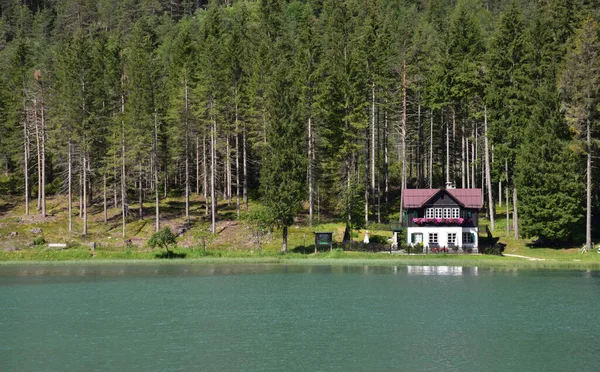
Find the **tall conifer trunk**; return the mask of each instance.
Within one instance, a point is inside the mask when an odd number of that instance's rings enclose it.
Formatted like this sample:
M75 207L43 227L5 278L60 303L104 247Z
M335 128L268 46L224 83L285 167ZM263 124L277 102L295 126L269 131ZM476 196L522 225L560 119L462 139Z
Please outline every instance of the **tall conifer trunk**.
M203 194L205 202L206 207L205 209L205 213L208 217L209 212L208 205L208 173L207 162L206 141L206 137L205 130L207 129L204 129L203 138Z
M518 202L517 193L517 189L516 184L513 188L513 227L514 237L515 239L519 239L519 231L518 210L517 206L518 206L517 200Z
M40 187L41 191L41 197L42 217L45 218L47 214L46 207L46 196L45 192L46 178L46 145L45 122L45 115L44 94L43 85L44 84L40 83L41 89L41 103L40 101L41 108L40 112L41 120L41 183Z
M37 100L33 98L33 119L35 130L36 140L37 168L38 184L37 201L36 210L39 211L41 210L41 183L42 185L41 176L41 154L40 143L39 124L37 112Z
M492 192L491 173L490 165L489 146L488 132L487 113L487 107L484 107L484 120L485 142L485 175L486 185L488 193L488 201L489 215L492 232L495 230L495 214L494 201Z
M141 154L138 154L139 179L139 183L138 187L139 187L138 193L139 203L139 219L143 221L143 175L142 158Z
M216 186L215 184L216 160L216 142L215 138L216 134L216 119L213 112L211 135L210 133L211 140L210 145L211 157L211 175L210 179L211 187L211 231L214 235L216 232L216 194L215 190ZM211 104L213 111L214 109L214 101Z
M160 229L160 217L159 194L159 183L158 172L159 168L158 153L158 126L157 113L155 108L154 117L154 148L153 154L154 160L153 164L154 182L156 186L155 190L155 232L158 232Z
M232 175L231 158L230 137L228 133L226 136L226 157L225 161L226 161L225 167L226 175L225 173L227 203L229 207L231 205L232 195Z
M466 177L466 188L471 188L470 181L470 166L469 162L470 156L469 145L469 141L468 137L465 136L465 128L463 124L463 134L462 136L464 140L463 143L464 143L463 162L463 181ZM466 176L465 175L465 170L466 172Z
M590 126L589 113L588 118L586 124L586 138L587 156L586 179L586 248L591 249L592 242L591 241L591 226L592 190L592 155L591 130Z
M365 227L369 222L369 190L370 186L369 182L370 170L370 147L369 128L365 129L366 133L365 156L364 161L365 159L365 177L364 182L365 180L364 187L364 211Z
M195 138L196 140L196 194L199 195L200 193L200 177L199 156L199 138L196 134Z
M83 156L82 154L80 159L79 178L79 218L83 219L83 166L82 166L84 163Z
M70 233L72 232L72 176L72 147L71 138L69 135L68 146L68 206L69 224L68 228Z
M28 127L28 120L29 119L25 118L23 126L24 130L24 168L25 190L25 214L29 216L29 203L30 195L29 186L30 188L29 181L29 135L27 125Z
M240 136L239 129L239 114L238 110L237 89L236 85L235 93L236 97L235 110L235 166L236 178L235 182L236 196L236 210L238 218L240 217L240 157L239 155L240 151L240 147L239 140Z
M311 227L313 223L314 207L314 203L313 166L313 147L312 119L309 114L308 121L308 152L307 156L308 164L308 175L309 197L309 224Z
M184 70L184 82L185 104L184 111L185 129L185 214L186 224L189 225L190 223L189 207L190 205L190 187L189 160L189 112L188 91L187 70Z
M418 187L421 188L423 187L424 179L424 166L423 143L423 130L421 120L421 102L419 96L417 115L418 133L417 156L416 154L417 162L417 171Z
M465 126L463 121L461 136L461 187L466 188L468 188L468 185L466 185L465 176L465 163L466 159L465 154ZM467 168L468 170L468 165Z
M126 225L127 209L126 180L126 164L125 129L125 125L123 120L121 120L122 131L121 146L121 198L122 226L122 237L125 238L126 234ZM124 89L121 94L121 113L124 114L125 102ZM121 82L124 84L124 81Z
M498 184L498 202L500 209L502 206L502 181L500 180Z
M505 177L506 181L505 194L506 219L506 229L507 237L510 233L510 223L509 204L509 193L508 186L509 182L508 175L508 161L509 160L505 159Z
M449 127L449 123L446 123L446 187L451 184L450 181L450 140Z
M88 220L87 207L87 199L88 193L87 186L88 188L87 181L87 166L86 149L83 150L82 165L82 177L83 181L82 183L83 195L82 199L83 219L83 228L82 235L87 237L87 224ZM84 147L86 141L84 136Z
M388 197L389 187L389 163L388 134L389 136L388 129L388 122L387 111L384 111L384 140L383 138L384 144L384 195L385 205L386 211L388 211L389 205Z
M406 164L407 157L406 154L406 146L407 124L407 117L406 113L407 107L407 102L406 97L407 91L406 68L406 58L403 61L403 103L402 120L401 137L402 159L402 169L401 192L401 198L407 185L406 174L407 173ZM401 209L399 219L400 224L404 223L403 222L403 212Z
M370 188L372 196L372 205L374 208L375 202L375 142L375 138L376 118L375 114L376 94L375 84L376 83L372 82L372 91L371 114L371 136L370 153L371 157L370 162L370 172L371 170L370 179ZM367 215L368 218L368 212Z
M103 175L103 216L104 224L108 223L107 222L107 178L105 172Z
M431 189L433 186L433 127L434 117L433 112L431 112L430 127L430 133L429 164L429 188Z
M244 125L242 132L243 136L242 140L243 150L243 198L245 209L248 210L248 197L247 192L248 182L247 159L247 146L246 131L245 122Z
M281 252L284 253L288 252L287 251L288 245L288 227L289 226L285 225L283 227L283 244Z
M473 140L471 142L471 188L477 188L476 180L477 164L476 160L478 159L477 156L477 133L476 129L472 129L472 136ZM482 190L484 188L483 183L481 186Z

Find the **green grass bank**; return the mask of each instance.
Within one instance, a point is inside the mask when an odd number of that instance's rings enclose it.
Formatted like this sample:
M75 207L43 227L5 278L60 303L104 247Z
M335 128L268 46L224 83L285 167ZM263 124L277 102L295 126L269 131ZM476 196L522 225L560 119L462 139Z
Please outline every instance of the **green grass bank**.
M73 217L74 227L72 232L68 232L68 217L65 197L49 198L48 218L43 219L34 213L25 217L23 204L4 201L0 210L0 265L19 264L109 264L114 263L143 264L147 263L234 264L383 265L433 265L489 267L507 269L551 269L600 270L600 254L593 252L581 253L579 247L549 248L531 246L527 240L513 238L505 231L506 223L503 213L497 216L494 237L506 245L503 257L485 255L447 254L413 255L344 251L340 248L345 224L331 218L322 220L314 226L308 226L305 216L299 216L297 223L289 228L288 253L281 254L281 230L276 229L257 242L251 227L242 219L238 219L235 207L223 203L219 205L219 219L216 235L212 236L204 249L196 230L208 226L203 201L196 196L192 199L191 226L187 227L180 209L182 201L176 198L168 198L161 201L161 225L170 227L174 232L185 226L185 231L177 239L177 246L174 250L175 258L167 259L165 250L150 248L147 243L154 230L152 214L153 204L144 204L146 219L128 218L126 237L122 235L119 209L108 209L108 220L104 222L103 211L99 208L91 208L87 236L81 236L81 221L75 208ZM314 231L332 231L338 249L314 253ZM386 225L378 224L369 227L371 241L385 241L393 235ZM360 242L364 237L366 229L353 231L354 240ZM66 243L67 249L50 249L47 243ZM481 218L481 232L489 222ZM92 253L89 244L93 242L96 247Z

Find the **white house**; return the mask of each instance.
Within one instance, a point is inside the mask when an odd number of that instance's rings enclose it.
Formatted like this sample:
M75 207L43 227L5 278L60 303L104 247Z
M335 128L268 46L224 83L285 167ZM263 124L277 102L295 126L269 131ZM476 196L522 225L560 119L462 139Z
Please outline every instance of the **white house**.
M421 243L426 250L431 251L441 250L470 252L478 253L478 217L479 211L482 207L482 189L405 189L402 198L402 207L404 213L407 236L407 244L415 245Z

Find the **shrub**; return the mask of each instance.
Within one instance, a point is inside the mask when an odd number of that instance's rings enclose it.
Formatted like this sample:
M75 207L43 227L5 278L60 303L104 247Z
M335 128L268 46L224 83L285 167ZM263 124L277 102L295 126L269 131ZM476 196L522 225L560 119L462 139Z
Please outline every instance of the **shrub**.
M63 179L59 177L56 177L53 181L45 186L45 191L46 195L53 195L57 194L63 182Z
M502 255L502 251L501 247L495 246L491 247L487 247L483 249L483 253L485 254L492 255L496 255L500 256Z
M11 176L1 175L0 176L0 194L5 195L13 195L17 193L18 191L18 180L17 176L9 175Z
M406 253L423 253L423 245L422 243L418 243L413 246L409 245L407 245L405 249Z
M43 236L41 236L34 238L33 243L36 246L42 245L46 243L46 242Z
M371 235L369 239L370 243L379 244L389 244L388 239L390 239L390 238L385 236L379 235Z

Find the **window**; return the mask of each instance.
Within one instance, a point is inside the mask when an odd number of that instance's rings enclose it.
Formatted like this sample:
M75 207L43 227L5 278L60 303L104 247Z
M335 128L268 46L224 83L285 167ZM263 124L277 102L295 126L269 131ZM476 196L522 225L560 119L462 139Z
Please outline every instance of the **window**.
M428 218L434 218L435 214L434 216L434 209L432 208L427 208L426 211L426 213L425 217Z
M435 208L435 218L443 218L442 215L442 208Z
M457 234L455 233L448 233L447 240L448 238L447 243L450 244L456 244L456 240Z
M429 243L438 243L438 234L436 233L429 233Z
M418 244L423 242L423 234L421 233L415 233L411 234L411 243L413 243Z
M465 219L473 217L472 216L472 212L470 210L466 210L466 209L461 211L461 217Z
M453 208L452 211L452 218L459 218L460 216L460 209L458 208Z
M443 218L451 218L451 209L449 208L444 208L443 211Z
M463 244L473 244L474 242L474 235L473 233L465 232L464 234L463 232L462 240Z

